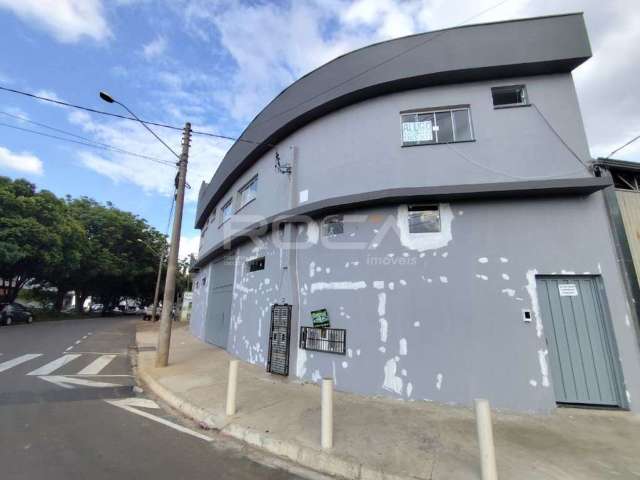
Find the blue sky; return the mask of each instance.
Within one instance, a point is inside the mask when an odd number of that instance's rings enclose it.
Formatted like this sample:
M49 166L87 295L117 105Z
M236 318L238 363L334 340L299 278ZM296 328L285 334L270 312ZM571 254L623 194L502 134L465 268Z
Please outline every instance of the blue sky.
M498 5L498 0L348 0L253 2L194 0L0 0L0 85L117 113L124 112L99 100L98 91L105 89L145 119L181 126L188 120L199 130L237 137L255 114L282 89L308 71L345 52L376 41L427 30L453 26L486 9L473 23L584 10L595 57L575 71L577 89L593 156L604 155L640 132L639 95L635 86L640 74L637 46L640 42L640 15L633 0L561 0L550 2L511 0ZM89 196L138 214L162 231L166 228L174 170L143 159L67 143L0 126L0 175L26 178L60 195ZM0 91L0 123L46 131L5 114L21 116L134 152L171 161L171 155L137 124L60 107ZM202 136L194 136L188 181L193 187L187 194L181 254L197 250L198 232L192 229L199 185L211 177L231 142ZM181 133L159 128L157 132L178 151ZM639 141L616 157L632 160L640 159Z

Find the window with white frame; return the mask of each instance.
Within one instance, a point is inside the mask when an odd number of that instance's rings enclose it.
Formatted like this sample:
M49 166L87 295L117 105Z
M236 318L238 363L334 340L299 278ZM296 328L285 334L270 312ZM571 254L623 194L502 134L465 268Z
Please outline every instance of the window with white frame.
M258 176L256 175L244 186L240 189L238 193L239 197L239 204L238 208L241 208L256 198L257 194Z
M466 106L401 114L402 124L402 146L408 146L469 141L474 140L471 119L470 108Z
M525 85L511 85L509 86L500 86L491 88L492 98L494 107L498 108L501 107L524 106L529 105L526 89Z
M221 225L227 221L232 217L233 213L233 203L232 199L229 199L224 205L221 209Z
M440 223L440 214L438 205L410 205L408 208L408 213L409 233L429 233L440 232L441 228Z

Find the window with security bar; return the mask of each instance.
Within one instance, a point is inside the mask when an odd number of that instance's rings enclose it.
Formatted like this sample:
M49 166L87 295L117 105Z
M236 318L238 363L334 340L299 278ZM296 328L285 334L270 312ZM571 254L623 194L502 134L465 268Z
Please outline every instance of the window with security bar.
M340 329L328 328L306 327L302 326L300 336L300 348L307 350L332 353L345 355L346 351L346 329Z

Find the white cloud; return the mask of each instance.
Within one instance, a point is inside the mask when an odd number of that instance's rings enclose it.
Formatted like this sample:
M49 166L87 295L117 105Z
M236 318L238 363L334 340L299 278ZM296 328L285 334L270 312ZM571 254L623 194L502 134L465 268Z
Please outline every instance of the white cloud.
M37 96L46 98L57 101L65 101L57 95L54 91L45 89L40 89L33 93ZM50 102L43 100L36 100L43 103L47 105L59 108L65 109L68 108L62 105Z
M197 258L199 246L200 239L200 235L196 234L197 235L190 236L182 234L180 239L179 252L179 257L183 259L188 257L192 254Z
M150 42L144 45L142 49L142 53L146 60L150 61L154 59L163 55L168 47L168 43L165 37L159 36Z
M236 63L229 88L217 97L232 118L246 124L283 89L312 69L339 55L361 46L399 36L461 25L580 11L584 11L585 18L594 56L574 72L579 100L593 157L605 155L640 132L640 117L635 106L640 102L640 93L635 85L640 75L640 63L631 59L637 58L637 46L640 42L640 11L637 7L637 0L616 0L609 2L598 0L558 0L554 2L514 1L498 4L493 0L329 0L279 4L227 2L222 4L203 0L190 0L185 23L199 40L208 39L214 49L219 49L218 41ZM621 158L640 160L640 141L615 156ZM207 26L214 29L218 35L208 34Z
M15 153L4 147L0 147L0 167L19 172L28 174L41 175L44 173L42 161L36 156L28 152Z
M84 166L119 183L124 182L134 184L142 188L146 193L157 193L167 196L173 194L176 168L156 163L149 160L111 151L107 152L80 150L77 155ZM69 121L98 141L125 150L167 161L173 162L177 159L140 125L135 122L119 120L94 119L84 111L72 111L68 117ZM199 185L204 181L208 182L231 143L207 137L193 136L188 167L187 181L193 187L186 192L186 202L197 202ZM155 128L157 132L175 151L180 152L181 132Z
M63 43L74 43L86 36L97 41L101 41L111 36L111 33L105 18L103 5L101 0L0 0L0 7L11 11L26 23L33 23L51 34L59 41Z

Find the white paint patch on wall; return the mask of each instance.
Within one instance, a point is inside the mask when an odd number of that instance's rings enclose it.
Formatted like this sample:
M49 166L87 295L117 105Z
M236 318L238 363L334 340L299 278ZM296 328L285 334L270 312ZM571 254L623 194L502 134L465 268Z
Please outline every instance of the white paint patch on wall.
M475 274L476 278L486 281L488 280L488 276L481 274Z
M407 397L411 397L413 389L413 386L411 382L408 382L406 391L407 395Z
M397 369L397 364L395 359L391 357L386 363L384 369L384 378L383 387L384 389L401 395L403 388L403 382L402 378L396 375Z
M388 336L388 323L386 319L382 317L382 318L379 319L380 327L380 340L384 343L386 343Z
M313 260L309 265L309 277L312 278L314 277L315 273L315 263Z
M507 274L505 273L501 273L503 274L501 275L504 280L509 280L510 278L511 277Z
M374 281L372 285L373 285L374 288L380 290L384 289L385 283L384 281Z
M507 263L509 262L508 258L504 257L500 257L500 262L503 263Z
M444 202L440 206L440 216L441 228L440 232L418 233L409 233L408 209L407 205L399 205L397 215L397 225L401 244L407 249L420 251L433 250L445 247L452 239L451 226L454 216L449 204Z
M313 382L318 382L322 377L318 369L317 369L315 370L314 370L311 377Z
M395 287L395 286L394 282L389 282L388 285L389 289L393 291Z
M486 257L480 257L479 259L478 257L478 262L483 264L488 263L488 258Z
M379 293L378 294L378 315L382 316L386 314L386 294L385 292L381 292Z
M501 291L511 297L515 296L515 292L516 293L514 289L504 288L506 289L502 289Z
M403 356L406 356L408 352L407 342L406 338L401 338L399 341L399 354Z
M404 279L400 279L399 282L402 286L406 286L407 284L407 283Z
M546 359L548 352L545 348L538 350L538 355L540 367L542 378L542 385L545 387L549 387L548 368L547 359Z
M322 290L358 290L363 289L367 287L366 281L358 281L356 282L316 282L311 284L311 293Z
M538 272L535 268L527 271L526 275L527 281L527 285L525 286L531 300L531 305L535 318L537 338L541 338L542 336L543 328L540 313L538 298L537 294L536 279L535 277Z
M298 348L297 352L296 369L296 376L299 378L303 378L306 372L307 352L306 350Z
M533 387L537 387L537 381L534 379L530 379L529 382L529 384Z
M448 278L445 276L440 276L439 279L440 277L440 282L443 283L448 283Z
M442 387L443 375L442 373L438 373L436 377L436 386L437 390L441 390Z
M415 321L413 324L414 327L420 327L421 324L420 321Z

